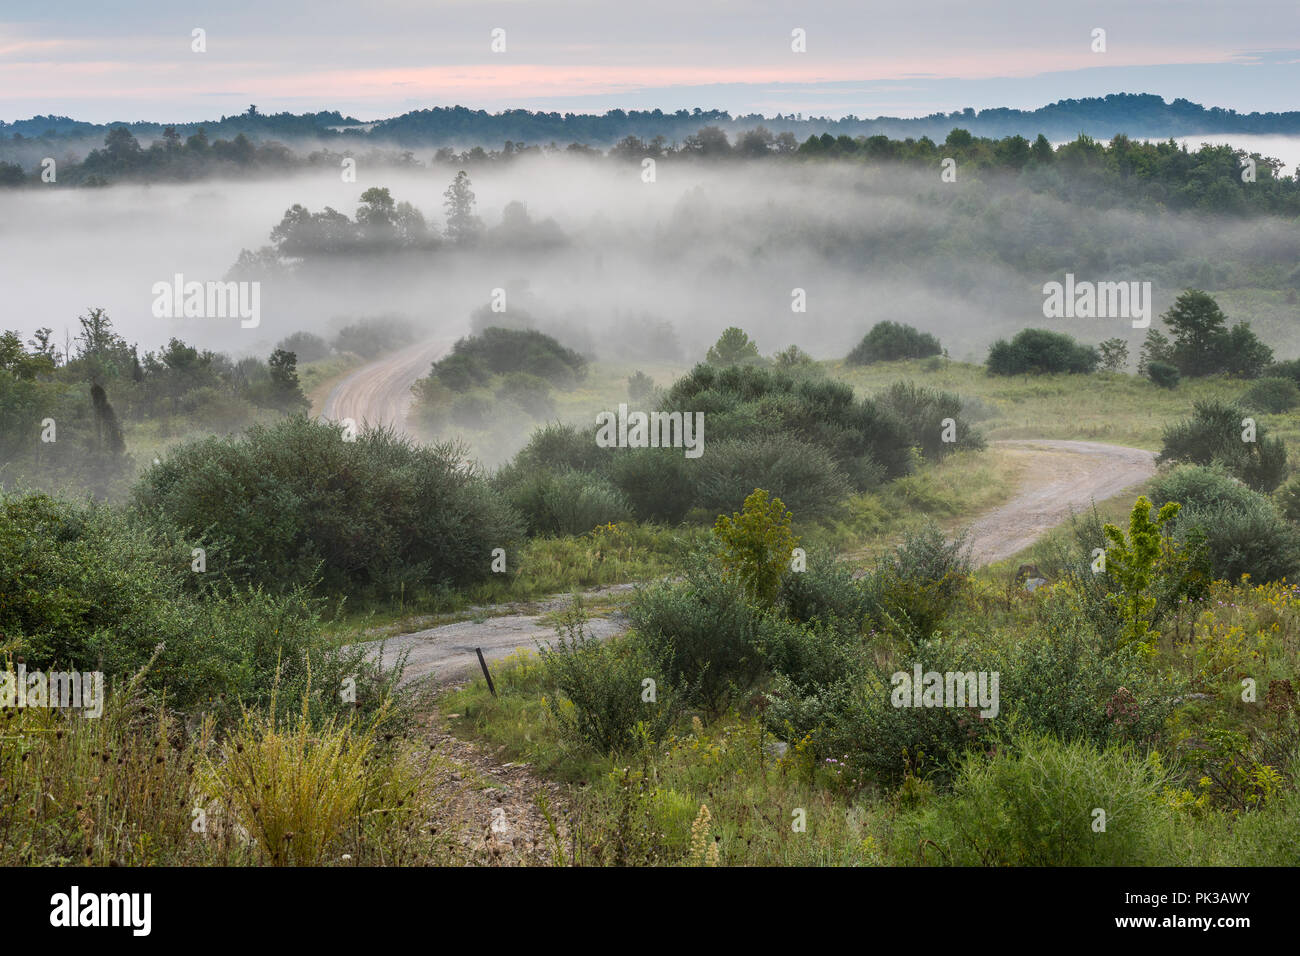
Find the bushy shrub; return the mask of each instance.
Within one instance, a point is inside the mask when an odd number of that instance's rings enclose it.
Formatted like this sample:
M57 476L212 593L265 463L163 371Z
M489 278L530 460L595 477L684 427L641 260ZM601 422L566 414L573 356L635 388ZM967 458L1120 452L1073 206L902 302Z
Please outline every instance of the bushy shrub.
M862 582L871 603L871 615L879 626L899 635L915 644L931 637L969 588L972 565L964 534L951 539L935 524L927 524L923 529L907 534L903 543L893 553L882 556L872 574Z
M779 598L780 604L794 621L802 623L818 622L829 625L837 622L857 635L871 612L872 603L862 586L854 579L851 566L829 555L822 549L818 549L808 556L806 571L789 571L783 578Z
M1150 484L1150 499L1158 506L1170 501L1178 501L1185 509L1197 510L1221 504L1248 507L1257 495L1241 481L1230 474L1222 463L1208 466L1180 465L1158 475Z
M898 819L894 833L895 850L901 858L931 865L990 866L1142 865L1151 863L1162 848L1155 847L1166 810L1160 800L1168 779L1159 766L1130 748L1112 747L1100 750L1083 741L1067 742L1047 736L1022 735L993 757L970 753L957 775L952 793ZM1098 807L1105 812L1105 831L1094 830Z
M849 783L859 786L872 782L893 787L910 774L945 781L967 749L988 746L996 720L981 716L979 704L973 700L967 707L912 706L911 683L917 663L924 672L967 674L994 671L969 644L949 639L937 639L916 644L905 658L884 666L864 654L841 655L834 662L845 669L840 677L829 667L820 667L822 682L815 681L806 666L801 674L779 674L772 682L765 719L773 733L795 740L811 737L808 746L819 761L831 760L849 774ZM908 702L906 706L896 706L895 693ZM986 690L993 687L986 678Z
M990 348L986 364L989 374L1006 375L1033 373L1073 373L1086 374L1095 371L1100 361L1100 355L1095 348L1081 344L1066 334L1042 329L1024 329L1008 341L999 339Z
M582 612L575 608L566 614L557 630L557 638L541 649L541 662L547 681L556 691L546 699L548 709L566 737L597 752L609 754L623 753L645 744L659 742L671 726L677 712L675 695L658 665L634 637L601 642L586 635ZM654 700L646 700L645 678L655 680Z
M747 689L764 670L763 658L756 647L762 613L748 603L740 580L726 575L711 555L694 555L683 582L664 582L639 590L629 610L632 627L673 686L679 687L686 701L718 714L734 691Z
M611 482L619 489L639 519L675 524L681 521L693 505L695 490L692 462L685 458L681 450L670 448L620 449L609 457L608 474Z
M1265 370L1270 377L1285 378L1300 386L1300 359L1292 359L1274 363Z
M747 364L757 364L762 362L758 347L743 330L737 327L728 327L722 334L715 344L711 346L706 354L706 362L711 365L724 367Z
M608 480L599 475L567 470L553 472L537 472L524 476L508 488L507 501L523 516L530 535L572 535L583 534L600 525L624 521L631 517L631 510L625 498Z
M404 347L414 342L417 334L413 324L397 316L381 316L360 320L339 330L334 339L333 346L338 352L351 352L365 358L372 358Z
M777 614L768 614L760 620L755 636L755 644L781 690L779 696L785 705L793 704L817 712L822 696L834 697L836 688L848 688L859 684L870 670L870 664L856 628L839 619L814 619L808 623L788 620ZM781 719L768 720L768 725L780 736L801 737L798 733L791 734L783 712ZM801 726L812 727L817 723L815 717L812 722L803 722Z
M911 439L899 421L886 409L872 400L856 400L852 387L842 382L807 378L785 370L743 366L720 369L701 364L673 384L664 398L663 410L705 413L708 442L773 436L780 434L824 448L858 490L866 490L883 477L892 478L908 474L912 467Z
M1290 522L1300 525L1300 475L1297 475L1276 491L1276 500L1283 516Z
M1101 634L1076 611L1071 594L1052 592L1039 623L1012 646L1001 663L1001 691L1007 719L1021 729L1051 735L1063 740L1082 740L1099 747L1125 741L1146 745L1154 743L1175 706L1172 702L1181 689L1167 674L1151 666L1148 653L1136 643L1121 645Z
M922 358L940 354L942 350L940 342L934 335L922 332L909 325L890 321L883 321L876 324L847 356L846 361L848 365L861 365L907 358Z
M536 330L489 327L476 336L461 339L454 346L450 355L434 364L432 375L454 390L462 390L470 384L482 384L489 376L523 372L544 380L558 387L569 388L586 378L587 362L580 354L563 346L554 338Z
M694 504L712 513L720 513L738 509L755 488L765 488L784 501L803 518L817 518L833 513L854 489L827 450L785 435L709 443L706 454L691 464Z
M275 348L294 353L300 362L307 363L318 361L329 356L331 350L329 344L321 337L309 332L302 331L292 334L279 342Z
M572 425L551 423L534 430L527 443L517 454L510 464L499 473L499 479L508 484L516 475L539 471L554 471L568 469L586 472L604 472L611 459L611 450L602 448L596 444L594 430L582 430Z
M549 384L543 378L524 372L516 372L502 376L494 394L499 401L511 403L532 417L538 419L544 419L555 415L556 408Z
M326 651L318 642L319 623L313 603L302 589L275 596L260 589L229 588L192 571L192 547L206 545L214 567L225 560L225 551L201 538L184 538L173 530L150 527L108 507L83 508L39 495L0 497L0 629L9 651L25 658L29 669L102 670L110 680L126 679L147 666L144 686L154 690L167 689L169 704L184 707L226 694L231 702L258 704L267 701L278 666L286 690L302 688L309 658L318 683L336 687L344 676L355 675L365 684L374 670L363 663L364 650Z
M1237 482L1220 467L1181 466L1158 478L1151 485L1152 499L1159 504L1171 500L1180 501L1183 506L1175 522L1176 534L1184 541L1193 533L1202 541L1213 577L1236 582L1244 572L1261 582L1295 576L1300 567L1300 530L1285 520L1272 500Z
M909 381L894 383L876 398L903 424L905 433L910 434L914 444L929 461L938 461L953 451L960 449L980 450L985 447L983 436L964 419L962 401L960 397L952 393L917 385ZM946 427L944 421L951 418L954 441L944 441Z
M1267 492L1277 487L1285 477L1287 456L1285 445L1280 439L1268 437L1268 430L1258 423L1254 423L1254 440L1245 440L1247 411L1240 406L1212 400L1195 402L1193 417L1170 425L1164 429L1162 449L1158 458L1159 462L1175 461L1204 465L1219 462L1232 474L1254 489Z
M1181 379L1181 374L1177 368L1171 364L1154 360L1147 367L1147 375L1153 383L1162 388L1173 389L1177 387Z
M1272 377L1258 379L1242 396L1242 404L1250 408L1263 412L1276 414L1288 411L1300 404L1300 386L1288 378Z
M205 534L219 553L209 556L209 571L274 588L318 582L332 591L387 594L478 581L488 576L492 549L506 546L520 535L520 521L455 445L417 446L386 429L365 429L352 441L345 441L340 426L297 417L269 426L255 426L239 438L209 438L179 446L143 475L134 491L137 510L179 530L193 539Z

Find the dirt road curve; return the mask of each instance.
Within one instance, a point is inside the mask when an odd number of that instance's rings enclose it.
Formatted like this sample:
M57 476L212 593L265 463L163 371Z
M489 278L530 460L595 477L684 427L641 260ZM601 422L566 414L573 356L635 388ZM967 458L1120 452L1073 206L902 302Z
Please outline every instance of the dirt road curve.
M1009 502L977 520L970 528L971 555L978 565L991 564L1016 554L1048 531L1068 520L1071 513L1112 497L1145 480L1154 472L1154 454L1137 449L1089 442L1054 440L1010 440L993 443L1017 456L1027 456L1023 484ZM539 639L544 642L552 638L554 629L542 622L542 613L561 607L563 600L553 600L526 613L517 613L440 626L390 639L383 644L382 663L389 667L403 652L408 654L403 683L427 677L443 682L475 674L478 669L475 647L481 647L487 660L499 660L519 648L533 649ZM623 632L626 622L620 617L592 619L588 633L603 638Z
M991 564L1009 557L1029 546L1043 534L1068 520L1072 511L1077 512L1110 498L1146 480L1155 470L1153 453L1127 447L1079 441L1051 440L1006 440L992 443L1019 456L1029 456L1023 484L1012 500L974 522L969 529L972 557L977 565Z
M411 387L416 380L427 375L431 364L451 348L451 339L419 344L392 354L354 371L332 389L324 403L323 417L337 422L349 417L358 425L391 425L400 433L407 433L406 418L413 400Z

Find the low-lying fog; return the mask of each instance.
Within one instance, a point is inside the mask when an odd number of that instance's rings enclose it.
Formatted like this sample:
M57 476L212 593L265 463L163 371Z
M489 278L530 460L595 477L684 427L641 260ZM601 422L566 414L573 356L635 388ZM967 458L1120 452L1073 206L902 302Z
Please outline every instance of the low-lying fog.
M152 316L153 285L181 273L187 281L220 281L243 249L260 248L292 203L319 213L326 205L353 217L363 190L378 185L421 210L432 227L444 226L443 196L456 167L359 169L356 183L343 183L338 173L259 181L208 181L195 184L11 191L0 195L0 279L5 291L0 328L17 328L26 338L41 325L75 336L77 315L101 305L127 340L153 350L172 336L237 355L267 353L279 339L300 329L324 333L359 316L404 312L440 338L468 332L471 310L488 303L494 287L508 289L508 309L526 309L542 327L586 328L567 344L636 357L651 325L672 323L688 359L696 359L725 326L741 325L767 354L794 343L820 358L842 356L877 320L902 320L938 334L953 358L981 360L991 340L1027 326L1057 327L1090 342L1121 335L1135 347L1145 333L1121 319L1044 319L1042 284L1073 272L1078 279L1153 281L1157 316L1189 284L1221 289L1249 285L1254 267L1291 268L1300 260L1300 231L1279 219L1207 221L1195 215L1147 214L1084 197L1063 200L1081 188L1056 168L1049 173L1051 188L1039 194L958 168L957 183L942 183L939 175L889 167L771 162L659 163L656 182L646 184L637 165L554 154L468 169L484 225L499 227L506 203L522 201L534 223L552 219L567 240L561 245L526 250L487 243L474 250L443 248L398 261L372 257L262 283L260 327L242 329L238 319L159 319ZM1300 351L1294 325L1256 327L1283 357ZM792 289L806 290L807 312L791 312Z

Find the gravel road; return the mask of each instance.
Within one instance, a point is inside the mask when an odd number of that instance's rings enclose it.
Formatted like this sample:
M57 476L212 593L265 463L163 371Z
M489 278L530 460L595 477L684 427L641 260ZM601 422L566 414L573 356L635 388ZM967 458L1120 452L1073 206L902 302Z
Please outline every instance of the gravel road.
M1027 460L1021 486L1010 501L977 519L968 529L972 556L977 565L992 564L1014 555L1069 518L1072 511L1080 511L1143 482L1155 472L1153 452L1086 441L1024 439L991 443ZM440 626L384 640L381 658L386 665L408 652L404 682L430 677L444 683L477 672L476 647L482 648L485 658L494 661L553 637L553 629L540 621L548 606L535 613L511 613ZM330 392L323 411L326 418L353 418L357 423L386 424L405 432L413 382L427 373L430 364L450 348L450 340L415 345L351 373ZM588 632L602 639L624 631L627 622L619 615L591 619Z

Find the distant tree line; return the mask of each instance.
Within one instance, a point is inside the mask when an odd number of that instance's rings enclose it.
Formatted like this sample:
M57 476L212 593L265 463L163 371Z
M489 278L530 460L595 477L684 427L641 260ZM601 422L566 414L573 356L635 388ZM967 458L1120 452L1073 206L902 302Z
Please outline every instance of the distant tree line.
M632 163L645 160L838 160L896 164L939 171L944 160L953 160L960 176L987 170L1021 176L1033 190L1075 195L1093 185L1108 190L1114 200L1226 214L1274 213L1300 215L1300 179L1284 173L1282 161L1225 145L1204 145L1193 151L1172 141L1143 142L1118 133L1106 144L1084 133L1057 147L1041 132L1032 142L1018 133L998 139L979 137L966 128L953 128L943 140L823 133L799 142L791 131L776 132L761 124L730 136L719 125L707 125L670 144L661 133L648 140L630 133L604 151L583 143L540 146L507 140L501 150L439 148L429 161L436 166L471 168L516 161L526 156L560 152ZM302 156L275 140L256 144L241 131L231 140L210 140L203 127L183 140L176 127L166 127L161 138L144 148L126 126L110 128L102 148L92 150L84 160L61 163L55 184L101 186L119 180L189 180L213 175L286 172L310 168L340 168L346 154L321 149ZM407 204L395 205L371 189L369 233L395 228L418 245L423 225ZM0 161L0 187L41 184L41 168ZM425 166L411 151L373 150L360 162L399 168ZM457 180L449 191L448 202L465 209L468 184ZM476 230L472 219L462 224L449 220L454 230ZM326 231L342 222L331 221L321 223Z
M1243 113L1216 107L1208 108L1181 98L1166 103L1159 95L1119 93L1100 97L1061 100L1034 110L999 108L938 112L915 118L845 116L839 119L792 114L735 114L719 110L610 110L601 115L516 109L494 113L457 106L417 110L369 124L337 112L264 114L251 105L245 113L208 121L171 125L182 139L205 129L210 137L234 140L240 134L256 139L312 137L324 141L394 144L412 149L445 146L460 147L505 142L550 143L585 143L604 148L628 136L680 142L702 126L715 125L734 136L762 124L777 134L788 132L801 141L811 135L945 138L957 126L983 137L1034 136L1041 133L1054 140L1068 140L1080 134L1107 138L1122 130L1149 138L1215 133L1300 134L1300 111ZM111 127L124 127L137 136L160 137L169 124L144 122L95 124L52 115L0 124L0 147L37 145L56 148L69 142L103 135Z

